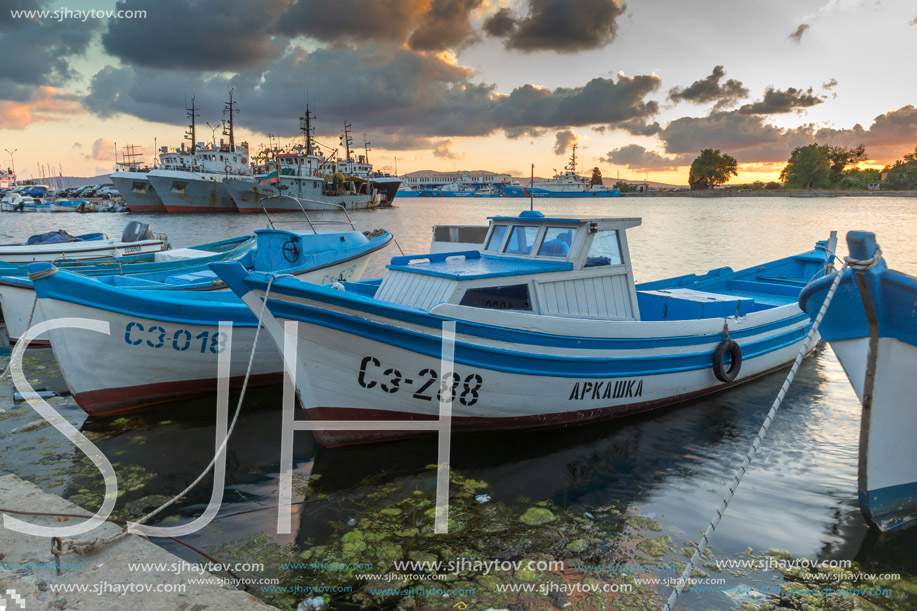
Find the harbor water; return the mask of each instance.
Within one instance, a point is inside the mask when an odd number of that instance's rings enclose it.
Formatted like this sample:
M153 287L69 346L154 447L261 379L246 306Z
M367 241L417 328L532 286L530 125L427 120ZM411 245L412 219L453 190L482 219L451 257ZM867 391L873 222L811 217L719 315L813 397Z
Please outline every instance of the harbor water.
M484 481L493 503L550 503L582 516L607 506L657 522L678 553L707 526L786 376L785 369L730 391L631 418L552 431L454 435L450 466L465 477ZM787 550L794 558L854 560L875 573L917 574L917 530L882 534L868 529L857 506L857 466L861 405L828 344L823 344L805 361L777 417L711 541L715 558L742 558L746 551ZM537 200L534 206L548 216L642 217L643 224L628 233L637 283L728 266L738 269L808 250L837 230L839 255L846 254L845 233L855 229L874 231L889 266L917 276L917 198L869 197L722 197L626 197L597 200ZM212 548L265 532L275 543L294 543L303 549L328 541L331 521L346 519L354 501L385 485L421 479L432 487L438 443L429 437L362 447L323 449L305 431L294 434L294 470L300 480L316 475L316 494L294 506L293 533L277 536L277 486L281 440L281 388L249 390L228 452L226 489L220 514L208 527L186 539L197 547ZM140 512L161 494L165 500L191 482L211 459L214 445L215 397L192 400L119 419L90 419L65 397L51 404L78 427L123 471L131 474L121 502ZM50 428L28 433L10 432L36 419L35 414L14 403L8 380L2 385L0 472L11 472L80 504L100 499L99 475L86 465L81 453ZM5 214L0 215L0 242L20 241L33 234L62 228L73 234L100 230L117 237L129 220L141 220L168 237L175 248L241 235L266 226L265 216L234 214ZM350 213L358 230L389 229L405 253L427 252L434 224L485 224L488 216L517 214L530 203L521 199L415 199L397 200L394 208ZM37 350L26 357L25 373L37 388L62 389L50 351ZM166 524L177 524L201 514L210 497L209 480L167 512ZM679 609L730 609L741 601L718 592L684 593ZM772 586L775 574L723 574L729 586ZM401 253L394 244L370 261L367 277L382 275L387 258ZM299 213L271 214L276 226L308 230ZM196 561L187 549L168 542L161 544L174 553ZM342 216L315 212L313 221L338 220Z

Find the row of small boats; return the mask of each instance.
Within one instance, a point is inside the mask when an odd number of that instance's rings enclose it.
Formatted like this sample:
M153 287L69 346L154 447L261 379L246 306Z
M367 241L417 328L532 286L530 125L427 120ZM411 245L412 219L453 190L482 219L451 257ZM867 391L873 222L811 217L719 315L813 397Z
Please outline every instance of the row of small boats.
M432 429L447 416L450 429L458 432L544 428L625 416L721 391L784 367L800 352L829 285L834 281L835 236L800 254L736 271L728 267L641 284L635 283L626 232L642 223L638 218L549 218L530 210L517 217L493 217L477 247L393 257L383 278L362 280L368 258L392 240L390 233L259 231L247 241L214 246L207 262L161 262L138 273L80 274L49 262L32 263L27 277L0 279L0 299L8 322L8 291L19 291L19 318L32 295L31 319L49 322L49 328L22 332L18 340L49 340L73 396L93 416L122 413L216 390L218 355L230 352L230 383L238 385L248 372L253 384L274 384L288 371L308 420L339 423L313 432L321 443L330 446L385 440ZM864 429L870 442L862 444L860 493L865 515L882 529L898 528L913 521L917 499L913 374L917 360L917 280L887 269L868 233L847 236L858 268L845 272L822 327L864 403ZM50 323L60 318L105 320L109 333ZM273 341L254 343L259 322ZM296 347L290 363L281 356L291 339Z
M129 207L121 201L71 200L43 200L38 197L10 194L9 197L4 197L0 202L0 211L9 212L46 212L57 213L66 212L79 213L102 212L129 212Z

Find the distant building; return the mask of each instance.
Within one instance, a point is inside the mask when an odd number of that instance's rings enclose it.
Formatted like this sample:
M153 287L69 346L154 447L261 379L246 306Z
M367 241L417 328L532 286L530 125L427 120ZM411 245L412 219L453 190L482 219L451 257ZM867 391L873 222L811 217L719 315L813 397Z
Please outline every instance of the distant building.
M436 187L452 183L459 183L484 186L497 184L508 183L512 178L507 174L501 174L485 171L440 172L428 170L424 170L406 174L401 177L403 184L413 187Z

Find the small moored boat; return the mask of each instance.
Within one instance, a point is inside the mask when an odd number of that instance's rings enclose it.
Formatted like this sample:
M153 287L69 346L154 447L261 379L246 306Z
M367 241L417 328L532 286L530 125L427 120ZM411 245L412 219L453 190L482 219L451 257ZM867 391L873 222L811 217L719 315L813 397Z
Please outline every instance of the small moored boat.
M47 332L62 374L77 403L88 413L99 416L127 412L181 398L208 394L216 391L218 354L231 349L230 383L235 387L242 383L253 345L257 321L244 304L230 291L174 290L190 287L182 281L198 281L187 273L154 287L151 282L137 282L136 277L89 278L55 269L48 263L29 266L38 300L36 306L43 319L86 318L109 322L110 335L77 328L56 328ZM367 235L358 231L309 234L280 230L259 230L257 247L237 262L244 269L266 273L290 274L306 282L327 283L360 278L372 254L393 240L388 231ZM253 385L279 383L282 373L282 359L270 340L262 336L255 354L251 381ZM231 335L219 326L220 322L231 323ZM211 281L217 277L207 269Z
M861 509L868 522L885 532L917 525L917 377L917 278L887 268L872 232L853 231L846 234L852 269L845 270L819 329L820 336L829 342L863 406L860 433L858 492ZM837 272L808 285L800 295L800 305L814 320L836 276Z
M265 326L278 345L283 345L285 322L297 322L299 361L288 365L295 373L300 399L310 420L354 421L353 430L315 430L315 437L326 446L366 442L417 432L361 430L360 421L437 420L442 395L451 405L453 431L544 428L628 415L722 390L775 370L793 360L811 324L797 304L800 289L824 272L834 243L822 242L809 252L738 271L726 268L639 285L634 283L626 232L642 222L637 218L582 219L545 217L537 212L524 212L518 217L492 217L482 250L395 257L382 281L344 282L329 288L250 271L231 261L211 266L254 312L259 312L271 281ZM441 371L444 328L455 324L453 371ZM442 393L443 381L452 379L452 392Z
M160 251L168 249L168 241L165 235L154 235L148 225L133 220L126 227L120 240L111 239L103 234L89 234L91 237L65 235L59 231L60 240L38 240L39 236L34 236L25 243L0 245L0 261L8 263L25 263L39 261L52 261L65 258L82 259L93 258L114 257ZM32 243L33 238L38 242Z

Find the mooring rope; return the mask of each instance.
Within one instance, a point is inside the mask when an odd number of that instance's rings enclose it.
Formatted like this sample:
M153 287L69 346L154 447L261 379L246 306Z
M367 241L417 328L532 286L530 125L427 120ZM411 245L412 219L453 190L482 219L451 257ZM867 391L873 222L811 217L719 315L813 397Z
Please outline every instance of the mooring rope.
M110 537L101 536L92 541L81 542L70 540L62 541L58 538L53 538L51 552L58 557L63 555L74 554L83 555L93 551L107 544L115 542L129 534L130 525L142 525L158 514L178 501L199 484L215 465L220 455L225 449L237 423L246 392L254 360L255 353L263 323L268 297L273 281L280 277L295 277L290 274L271 275L268 282L258 321L246 372L233 418L221 445L216 451L211 461L195 480L182 491L166 502L137 520L123 527L119 533Z
M664 611L671 611L694 569L736 491L783 401L803 359L808 352L823 318L847 267L855 265L864 265L875 266L881 254L878 250L875 257L861 261L847 257L843 266L838 270L821 306L788 374L769 411L742 463L736 472L726 494L704 533L685 569L667 600Z

